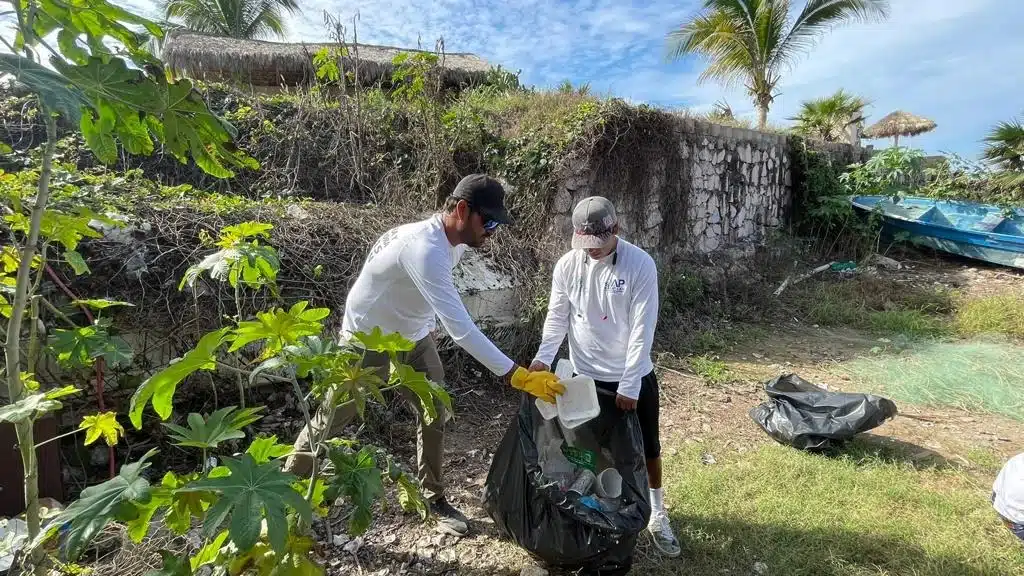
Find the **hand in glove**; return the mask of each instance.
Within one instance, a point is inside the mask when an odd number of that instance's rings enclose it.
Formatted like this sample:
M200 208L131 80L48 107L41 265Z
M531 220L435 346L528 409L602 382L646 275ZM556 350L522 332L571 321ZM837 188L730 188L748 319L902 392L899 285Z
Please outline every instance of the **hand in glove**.
M511 382L512 387L526 392L550 403L555 403L555 396L563 394L565 389L554 374L548 371L541 371L529 372L525 368L517 366L512 373Z

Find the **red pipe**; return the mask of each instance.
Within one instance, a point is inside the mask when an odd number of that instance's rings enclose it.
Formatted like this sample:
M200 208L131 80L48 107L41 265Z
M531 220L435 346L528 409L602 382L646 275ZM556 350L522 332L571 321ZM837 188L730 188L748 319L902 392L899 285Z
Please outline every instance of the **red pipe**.
M104 371L105 361L103 357L99 357L94 365L96 377L96 383L95 388L97 396L99 409L101 412L105 411L104 392ZM55 283L67 296L73 300L80 300L73 292L59 277L49 264L44 264L46 272ZM115 452L112 446L108 446L109 475L112 479L116 474ZM87 306L80 306L90 323L94 323L94 318Z

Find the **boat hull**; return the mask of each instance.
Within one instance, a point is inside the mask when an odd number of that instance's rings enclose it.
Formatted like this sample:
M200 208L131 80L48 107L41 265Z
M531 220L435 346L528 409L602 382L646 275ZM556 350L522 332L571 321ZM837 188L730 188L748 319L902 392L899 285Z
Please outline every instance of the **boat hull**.
M923 198L904 198L894 203L890 197L868 196L856 196L850 199L855 208L869 212L876 211L880 213L886 231L895 236L905 232L911 242L945 252L1009 267L1024 269L1024 210L1007 211L992 205L953 201L939 201Z

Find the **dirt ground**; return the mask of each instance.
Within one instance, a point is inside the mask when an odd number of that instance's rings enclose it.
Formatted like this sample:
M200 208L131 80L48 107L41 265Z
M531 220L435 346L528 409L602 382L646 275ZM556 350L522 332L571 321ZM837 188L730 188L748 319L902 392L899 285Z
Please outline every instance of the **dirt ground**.
M500 389L482 390L470 389L457 393L455 400L459 415L447 442L446 473L450 500L471 518L471 535L460 539L438 535L412 515L404 515L395 507L382 512L369 532L361 537L358 547L341 536L337 545L328 543L321 547L331 574L448 574L511 575L536 565L527 553L500 538L496 528L479 503L492 452L516 412L516 397ZM743 452L772 441L748 416L748 411L764 400L763 382L782 373L795 373L808 380L840 390L855 390L857 385L835 369L838 363L866 354L879 343L877 337L851 330L808 326L795 319L790 324L758 327L759 337L722 354L732 376L727 384L709 385L696 375L659 364L662 399L662 436L665 454L676 454L688 443L698 442L716 452ZM982 451L1001 461L1024 450L1024 424L1010 419L942 408L927 408L900 403L900 416L863 436L870 442L895 449L924 465L953 465L980 475L993 473L968 456ZM893 279L917 286L940 285L972 297L1024 290L1024 276L1003 269L978 267L957 262L904 262L902 269L879 271ZM415 434L411 422L393 427L394 449L412 462L413 450L403 447L402 437L412 443ZM637 573L658 560L645 535L637 548ZM335 536L345 532L340 524L332 529Z

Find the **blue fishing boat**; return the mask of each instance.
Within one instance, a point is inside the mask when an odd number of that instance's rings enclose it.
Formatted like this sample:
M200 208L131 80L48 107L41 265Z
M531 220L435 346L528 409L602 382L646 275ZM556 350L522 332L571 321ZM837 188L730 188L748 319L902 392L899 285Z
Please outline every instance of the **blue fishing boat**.
M854 207L868 212L877 211L881 214L885 231L894 236L907 233L911 242L954 254L1024 270L1024 209L1006 209L991 205L960 201L949 201L909 197L895 200L888 196L855 196L850 199Z

